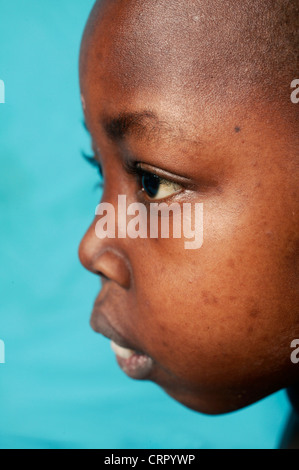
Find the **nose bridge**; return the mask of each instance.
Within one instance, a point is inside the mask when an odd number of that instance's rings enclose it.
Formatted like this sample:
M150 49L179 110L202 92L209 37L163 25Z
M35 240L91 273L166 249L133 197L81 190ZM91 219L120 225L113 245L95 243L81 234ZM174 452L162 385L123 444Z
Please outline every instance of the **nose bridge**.
M103 202L96 208L96 216L83 238L80 244L79 251L79 257L81 262L85 268L94 273L116 282L124 288L129 289L131 282L131 267L129 261L125 255L123 243L118 237L118 215L119 207L115 204ZM106 225L106 236L104 236L104 226ZM98 233L101 228L103 233Z

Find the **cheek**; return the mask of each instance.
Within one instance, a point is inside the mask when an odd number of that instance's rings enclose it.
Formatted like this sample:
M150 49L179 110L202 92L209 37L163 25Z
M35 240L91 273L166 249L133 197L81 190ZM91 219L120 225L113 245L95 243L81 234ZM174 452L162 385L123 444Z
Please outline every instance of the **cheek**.
M268 235L257 224L255 230L243 230L231 225L216 233L214 223L206 228L204 245L198 250L185 250L178 240L147 241L148 245L143 251L143 265L135 264L137 303L135 324L149 354L168 371L182 379L195 384L204 381L211 385L233 383L237 378L246 382L248 378L262 374L269 365L269 360L275 361L276 365L282 364L289 355L290 342L293 338L296 316L292 299L292 311L288 302L290 291L282 262L284 249L283 244L269 243Z

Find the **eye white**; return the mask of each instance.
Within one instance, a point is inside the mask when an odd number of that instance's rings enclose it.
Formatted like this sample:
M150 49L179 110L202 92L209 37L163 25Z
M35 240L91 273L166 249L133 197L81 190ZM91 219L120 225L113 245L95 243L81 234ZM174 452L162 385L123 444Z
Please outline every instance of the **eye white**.
M179 192L182 189L180 185L176 183L161 179L158 192L155 197L150 198L156 200L157 200L166 198L174 194Z

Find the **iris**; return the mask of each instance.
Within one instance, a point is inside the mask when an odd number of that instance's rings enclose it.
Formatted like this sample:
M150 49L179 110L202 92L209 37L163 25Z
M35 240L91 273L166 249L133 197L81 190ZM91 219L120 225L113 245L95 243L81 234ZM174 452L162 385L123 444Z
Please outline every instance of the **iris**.
M158 176L154 174L146 172L144 172L142 176L142 187L149 197L153 198L157 196L160 186L161 182L161 178Z

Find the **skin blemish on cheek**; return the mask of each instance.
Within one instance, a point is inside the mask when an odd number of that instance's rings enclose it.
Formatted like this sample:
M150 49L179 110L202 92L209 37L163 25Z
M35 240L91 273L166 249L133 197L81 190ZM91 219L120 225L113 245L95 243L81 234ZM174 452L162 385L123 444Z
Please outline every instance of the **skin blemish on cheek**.
M252 318L256 318L258 317L260 313L258 309L256 308L254 308L250 310L249 315Z
M274 235L273 231L268 231L264 233L266 234L265 235L270 239L274 239Z
M218 300L213 294L206 291L202 291L202 293L201 293L204 304L209 305L213 305L218 304Z
M235 132L238 133L241 131L241 127L240 126L236 126L235 128Z

